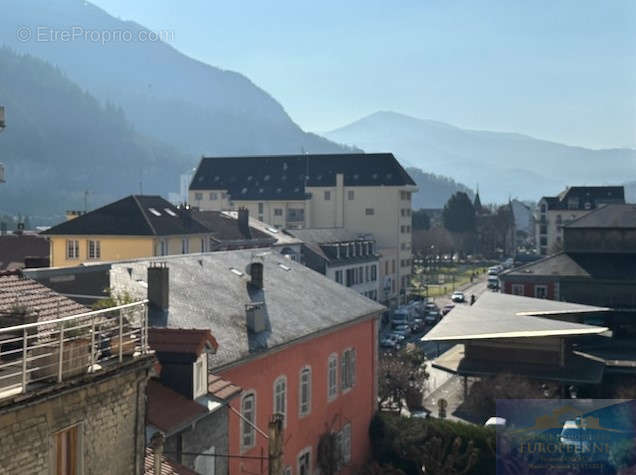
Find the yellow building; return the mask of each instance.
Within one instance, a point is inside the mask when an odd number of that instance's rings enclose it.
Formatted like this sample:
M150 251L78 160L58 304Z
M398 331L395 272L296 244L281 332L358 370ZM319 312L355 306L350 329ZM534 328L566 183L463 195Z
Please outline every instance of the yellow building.
M342 228L354 233L370 233L375 237L380 258L381 302L396 302L398 297L405 295L411 270L411 194L418 190L414 182L391 153L357 154L260 156L242 157L203 157L190 185L189 202L202 210L230 210L246 207L252 216L277 228Z
M208 251L214 235L206 226L193 218L189 210L178 209L164 199L158 196L132 195L85 214L72 212L67 215L68 220L41 233L50 237L50 267L75 266L84 263Z

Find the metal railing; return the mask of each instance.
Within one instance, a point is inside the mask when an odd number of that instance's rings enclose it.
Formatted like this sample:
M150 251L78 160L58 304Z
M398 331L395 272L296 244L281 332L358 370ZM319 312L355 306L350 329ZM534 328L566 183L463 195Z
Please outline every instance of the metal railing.
M109 366L119 364L126 358L139 356L148 353L147 300L136 302L51 320L42 321L10 327L0 328L0 399L43 387L44 385L60 383L67 379L90 373L98 372Z

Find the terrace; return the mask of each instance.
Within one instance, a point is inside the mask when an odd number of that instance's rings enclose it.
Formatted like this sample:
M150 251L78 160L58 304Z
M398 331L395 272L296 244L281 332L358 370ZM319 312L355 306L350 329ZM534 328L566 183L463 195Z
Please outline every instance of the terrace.
M95 376L124 363L149 354L148 338L147 299L138 302L47 320L0 328L0 401L18 395L48 389L89 376ZM20 313L22 318L28 311L28 307L16 307L9 312Z

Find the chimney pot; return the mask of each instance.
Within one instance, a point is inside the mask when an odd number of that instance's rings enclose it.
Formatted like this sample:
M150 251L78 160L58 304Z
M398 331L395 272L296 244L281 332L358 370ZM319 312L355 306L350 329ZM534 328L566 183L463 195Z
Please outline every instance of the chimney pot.
M149 302L149 306L154 310L159 310L163 311L169 309L169 268L164 265L162 266L157 266L149 267L147 273L147 284L148 282L147 294Z

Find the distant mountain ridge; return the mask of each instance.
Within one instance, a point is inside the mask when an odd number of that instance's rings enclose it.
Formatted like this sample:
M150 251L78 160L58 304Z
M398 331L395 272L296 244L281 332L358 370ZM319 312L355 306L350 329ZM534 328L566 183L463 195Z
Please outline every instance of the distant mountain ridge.
M372 114L348 125L323 134L331 140L379 152L391 150L404 166L413 166L435 174L449 176L461 183L479 184L482 201L506 202L510 197L537 201L542 195L553 195L559 192L567 185L620 184L636 175L636 150L628 149L593 150L550 142L515 133L467 130L440 122L420 119L393 112L382 111Z
M140 41L151 32L135 22L122 21L84 0L4 0L0 17L0 39L20 53L28 53L41 58L60 68L69 78L104 103L109 102L121 106L129 120L139 132L158 139L194 157L205 155L298 153L302 151L326 153L346 152L351 150L314 134L304 132L290 118L278 102L243 75L213 67L188 57L167 44L159 41ZM79 25L86 32L102 32L110 32L110 41L94 41L87 35L67 41L36 41L35 36L40 34L38 28L44 24L49 31L72 31ZM26 41L16 33L18 26L32 35ZM120 40L114 39L117 31L129 33L119 35ZM127 42L121 38L133 38Z

